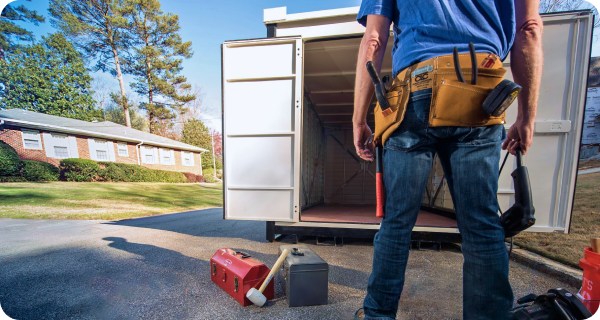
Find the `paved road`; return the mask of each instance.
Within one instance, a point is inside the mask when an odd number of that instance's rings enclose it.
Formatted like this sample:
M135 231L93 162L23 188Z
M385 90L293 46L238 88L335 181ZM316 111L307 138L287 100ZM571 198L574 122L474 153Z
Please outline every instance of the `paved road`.
M578 175L593 173L600 172L600 168L591 168L589 169L579 170L578 173Z
M276 298L263 308L251 307L243 308L210 281L209 270L209 259L218 248L227 247L242 250L271 266L275 261L280 243L267 243L264 239L265 226L262 222L223 221L221 208L205 210L114 222L104 221L52 221L0 219L0 306L10 316L17 319L352 319L353 313L361 304L370 270L373 249L370 243L346 243L343 247L317 246L308 240L308 245L330 264L329 305L288 309L280 284L276 281ZM462 283L461 269L462 255L452 245L440 252L412 251L410 256L406 284L398 317L408 319L461 319ZM540 293L554 287L572 288L524 266L511 262L511 279L516 296L520 297L531 292Z

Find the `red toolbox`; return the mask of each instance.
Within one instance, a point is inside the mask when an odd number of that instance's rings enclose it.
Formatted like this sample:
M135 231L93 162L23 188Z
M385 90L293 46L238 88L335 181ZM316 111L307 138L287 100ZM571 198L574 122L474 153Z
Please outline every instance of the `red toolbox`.
M245 297L247 293L251 288L259 289L268 274L271 270L266 265L253 259L247 254L229 249L219 249L213 256L210 261L211 280L236 300L245 307L253 303ZM273 299L274 295L274 281L270 281L263 293L267 300Z

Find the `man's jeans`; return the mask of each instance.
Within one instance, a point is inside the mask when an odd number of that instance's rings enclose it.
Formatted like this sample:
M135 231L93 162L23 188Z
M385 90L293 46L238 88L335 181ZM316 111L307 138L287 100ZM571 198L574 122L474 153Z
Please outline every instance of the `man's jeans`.
M443 167L456 212L458 227L463 239L462 250L464 258L463 271L463 319L506 319L513 302L513 294L508 279L508 256L504 241L504 232L499 222L497 196L500 152L502 141L507 137L503 125L480 127L427 127L431 98L431 89L411 93L404 120L386 143L383 156L384 168L384 180L386 192L385 215L374 241L373 269L369 281L364 305L365 319L395 319L404 282L412 229L415 224L434 157L437 153Z

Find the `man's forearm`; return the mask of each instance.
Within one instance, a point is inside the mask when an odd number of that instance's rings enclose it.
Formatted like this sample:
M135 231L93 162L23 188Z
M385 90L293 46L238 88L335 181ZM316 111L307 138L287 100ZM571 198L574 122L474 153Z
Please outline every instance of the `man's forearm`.
M367 112L374 93L374 87L365 66L367 61L372 61L376 69L380 71L389 35L390 20L382 16L368 16L367 30L361 42L357 60L355 86L353 124L362 124L366 123Z
M526 20L517 26L514 45L511 51L511 65L514 81L523 88L518 97L518 105L519 107L517 120L524 124L533 124L535 118L539 95L543 65L542 36L543 22L537 13L530 18Z

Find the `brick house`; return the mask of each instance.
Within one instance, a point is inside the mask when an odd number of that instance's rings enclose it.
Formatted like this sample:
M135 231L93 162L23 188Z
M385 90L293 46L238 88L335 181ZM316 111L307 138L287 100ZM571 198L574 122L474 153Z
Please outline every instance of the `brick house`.
M201 159L201 154L208 150L156 135L126 127L109 121L99 122L89 122L44 114L18 109L0 110L0 140L5 142L14 148L22 160L34 160L47 162L57 166L62 158L77 158L142 165L148 168L202 174Z

